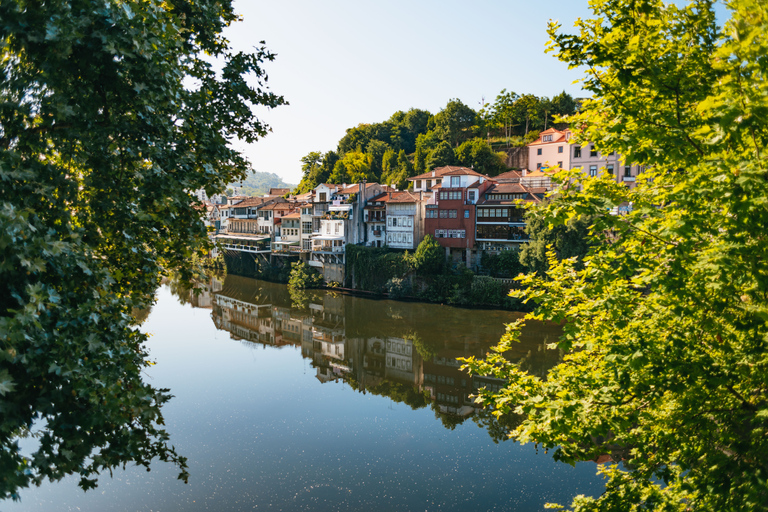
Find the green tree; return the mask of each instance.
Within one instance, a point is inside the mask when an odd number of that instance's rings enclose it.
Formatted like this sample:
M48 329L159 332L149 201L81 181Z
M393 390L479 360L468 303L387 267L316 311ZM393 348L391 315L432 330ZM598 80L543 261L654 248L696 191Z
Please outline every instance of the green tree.
M20 488L77 473L84 490L96 485L95 475L132 463L148 467L153 459L173 462L186 480L186 460L174 450L164 429L161 406L171 398L167 390L153 387L141 378L149 356L131 312L149 308L162 271L176 271L183 277L192 275L186 261L209 244L198 205L189 192L203 187L210 196L245 176L249 164L227 144L234 137L252 143L269 129L252 112L253 105L276 107L285 101L267 90L263 62L274 57L262 47L251 53L232 53L221 31L238 18L228 1L125 1L34 2L0 1L0 39L3 43L0 106L0 336L0 497L17 497ZM18 439L35 428L36 447L29 457L19 451Z
M551 253L559 260L573 257L576 268L583 268L583 260L595 244L590 235L590 229L595 219L586 216L574 217L562 223L551 224L543 213L544 209L528 209L525 216L527 233L531 241L521 246L519 261L528 271L537 272L540 276L544 276L549 268L549 259Z
M416 139L416 149L414 155L414 168L417 175L427 171L427 161L431 152L436 148L440 141L434 131L429 131L425 133L418 135Z
M389 148L389 145L379 140L371 140L368 144L365 149L366 154L370 155L370 164L371 168L370 171L374 181L378 181L383 171L383 159L384 155Z
M605 493L597 498L578 497L573 504L575 510L766 510L768 506L768 371L766 365L768 330L768 246L766 242L768 174L764 149L768 143L768 30L768 4L753 0L730 0L731 19L720 34L711 1L694 1L684 8L658 0L641 1L593 1L594 19L578 21L578 35L563 35L550 26L551 47L561 59L588 72L585 86L594 97L574 119L578 142L592 141L603 154L615 151L648 168L632 190L607 178L587 178L577 171L563 172L561 194L542 210L547 223L558 224L587 215L594 216L593 231L602 243L591 250L580 270L571 260L550 258L547 276L527 275L521 295L537 303L535 318L565 322L565 332L558 344L568 355L542 379L505 362L501 354L516 336L506 337L485 363L470 360L471 370L507 378L510 384L499 393L484 393L482 400L502 416L512 412L526 416L511 436L554 450L555 459L572 463L605 454L627 461L623 469L611 464L600 468L608 479ZM623 203L634 205L627 215L609 215L608 210Z
M462 166L469 167L480 173L491 176L495 176L506 171L506 167L505 163L506 153L502 152L498 153L493 151L490 145L484 140L480 138L476 138L463 142L455 151L456 163Z
M382 158L382 172L380 182L385 184L390 182L389 179L392 175L396 173L397 169L397 159L398 161L397 153L393 149L389 148L384 154Z
M512 131L516 124L515 111L515 104L520 96L511 91L507 92L506 89L502 89L491 107L493 123L503 129L503 134L506 140L507 148L510 144L510 139L512 135Z
M409 154L415 152L416 148L416 138L421 134L425 134L428 130L427 126L429 121L432 116L428 111L413 108L408 110L402 119L401 125L405 130L405 134L400 149L405 150Z
M445 251L435 238L427 234L417 247L413 255L412 265L415 271L423 275L439 274L445 268Z
M449 142L451 147L455 147L463 141L473 136L471 128L475 125L476 112L466 105L457 99L451 99L443 110L434 116L435 128L435 132L441 140Z
M577 105L576 101L564 91L549 100L549 105L550 109L549 112L550 118L560 116L560 117L572 115L576 113Z
M541 100L533 94L526 94L516 99L513 109L513 114L518 123L525 126L524 135L528 135L530 128L538 129L543 126L543 113L541 109Z
M341 157L348 152L355 151L362 151L367 145L373 137L373 127L369 124L361 124L355 127L347 129L346 133L338 143L338 153Z
M450 144L446 141L442 141L430 152L426 164L427 170L431 170L436 168L454 164L456 159L455 154Z

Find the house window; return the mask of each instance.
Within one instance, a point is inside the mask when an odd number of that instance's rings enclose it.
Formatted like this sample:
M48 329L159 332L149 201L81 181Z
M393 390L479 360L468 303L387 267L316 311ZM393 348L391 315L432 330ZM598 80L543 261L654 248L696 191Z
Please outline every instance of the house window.
M460 176L452 176L450 180L451 186L452 188L456 188L460 187L460 181L461 183Z
M421 188L422 180L416 180L416 183L415 188L419 189Z
M608 173L610 173L612 176L614 172L614 165L612 164L607 164L606 168Z
M467 219L469 218L469 212L470 214L469 210L464 210L464 218Z
M558 153L563 153L563 146L558 146Z
M558 167L561 168L562 168L563 161L562 163L562 161L558 161L557 164Z
M468 200L474 202L476 197L476 192L474 191L469 191L468 194Z
M542 155L542 148L538 148L537 151L537 155Z
M439 210L439 218L448 218L448 211L446 210Z
M457 210L453 209L451 210L449 210L449 218L457 218Z
M579 146L574 146L574 158L581 158L581 147Z
M541 163L537 163L537 170L541 168L542 164Z
M597 175L597 165L591 165L589 171L589 176L593 177Z
M591 145L590 148L590 157L596 157L598 152L597 151L594 145Z
M626 177L630 177L632 176L631 171L631 166L628 165L624 167L624 176Z
M542 137L542 141L545 142L551 142L552 140L552 135L545 135Z

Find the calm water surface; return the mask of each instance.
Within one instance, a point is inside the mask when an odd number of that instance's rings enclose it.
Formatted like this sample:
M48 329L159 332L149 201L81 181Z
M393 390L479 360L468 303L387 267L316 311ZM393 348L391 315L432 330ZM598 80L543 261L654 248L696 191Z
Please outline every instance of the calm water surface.
M373 511L471 510L540 511L546 502L568 503L575 494L597 495L604 489L593 462L580 463L576 468L556 463L533 446L503 441L507 426L476 410L468 396L476 387L500 385L491 379L472 379L458 370L457 356L481 355L498 340L514 313L359 298L320 292L307 294L300 303L293 303L284 286L233 276L211 283L210 292L194 297L170 285L158 290L158 300L141 329L152 334L149 350L157 364L146 375L155 386L170 388L175 396L163 409L174 446L189 459L191 477L188 485L177 480L174 467L157 462L150 473L134 467L101 477L98 488L83 494L74 478L22 492L21 503L0 503L0 511L238 511L242 510ZM531 371L541 373L557 361L559 354L544 347L558 335L556 326L535 325L526 330L515 358Z

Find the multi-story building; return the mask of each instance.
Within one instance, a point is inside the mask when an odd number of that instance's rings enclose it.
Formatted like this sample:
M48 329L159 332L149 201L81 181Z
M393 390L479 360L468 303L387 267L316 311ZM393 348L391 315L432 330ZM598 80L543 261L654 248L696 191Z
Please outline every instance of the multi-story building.
M311 239L313 232L313 205L311 201L311 195L310 197L310 201L300 204L300 223L301 227L300 236L300 246L302 251L311 251L312 242ZM319 230L319 221L318 223L318 232Z
M607 155L598 152L593 143L583 144L572 143L572 133L567 129L562 131L551 128L542 132L538 139L528 145L529 153L529 166L524 178L529 177L529 183L522 182L522 184L530 187L549 186L543 183L548 180L547 173L535 175L542 183L536 184L530 181L534 173L557 168L567 169L582 168L584 173L590 176L596 176L607 174L615 178L617 182L624 183L630 187L634 187L636 176L643 171L641 166L626 163L621 155L614 152Z
M424 233L433 236L446 250L447 257L462 261L469 267L474 267L477 253L475 249L475 208L480 197L493 182L486 176L464 167L454 167L449 171L442 173L442 185L433 186L434 196L427 200L425 207ZM418 177L409 179L415 181Z
M566 130L562 131L551 128L540 133L539 138L528 145L529 152L528 165L528 171L535 171L543 168L556 167L564 169L570 169L570 144L571 134L570 130Z
M301 234L301 215L299 211L293 211L276 219L275 234L275 240L273 243L273 254L277 253L282 254L290 253L295 254L300 250Z
M605 156L595 148L593 143L583 145L573 144L571 147L571 168L581 167L585 173L592 177L606 174L612 176L617 182L625 184L631 188L634 188L636 178L643 170L642 166L630 164L626 163L621 155L614 152Z
M389 193L383 193L370 199L364 207L364 214L363 221L365 225L365 245L373 247L381 247L386 245L386 201L389 197Z
M541 197L519 183L499 183L491 185L484 193L477 205L476 230L476 239L479 247L483 252L494 254L504 250L515 249L522 243L528 241L528 236L525 230L524 209L524 203L540 203Z
M424 233L423 219L425 203L422 192L416 193L405 191L390 192L385 199L386 217L385 227L386 231L386 244L389 248L414 250L423 239Z
M276 228L280 223L280 220L283 216L293 212L299 207L296 203L287 201L280 197L258 209L258 221L260 233L269 234L275 234Z
M413 192L427 192L433 189L434 187L442 185L444 175L451 172L466 168L454 166L444 166L410 178L408 180L413 182Z

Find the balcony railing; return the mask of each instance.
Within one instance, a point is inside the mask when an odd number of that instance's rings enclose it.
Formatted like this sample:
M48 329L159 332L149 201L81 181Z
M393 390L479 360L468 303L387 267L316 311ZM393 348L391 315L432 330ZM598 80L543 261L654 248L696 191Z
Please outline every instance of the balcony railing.
M319 252L340 253L344 253L345 249L342 245L341 247L337 246L313 246L312 249L313 252Z

